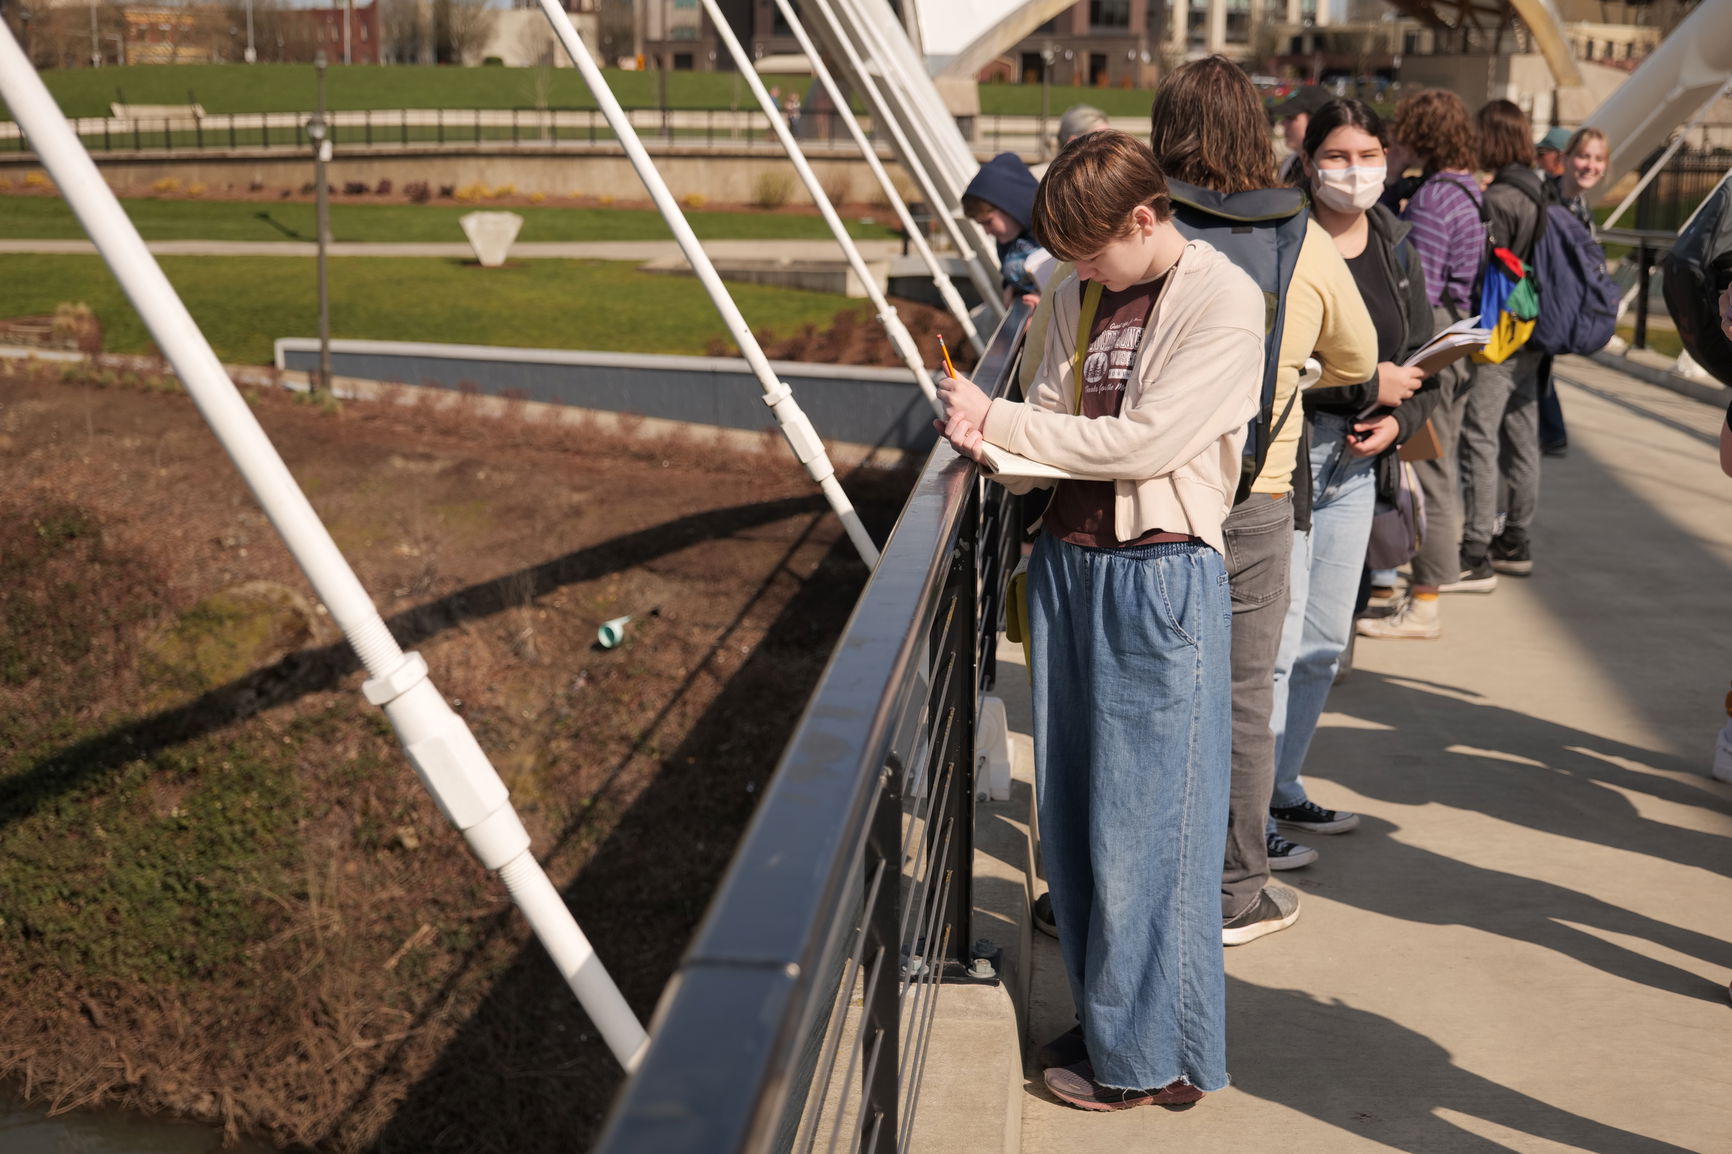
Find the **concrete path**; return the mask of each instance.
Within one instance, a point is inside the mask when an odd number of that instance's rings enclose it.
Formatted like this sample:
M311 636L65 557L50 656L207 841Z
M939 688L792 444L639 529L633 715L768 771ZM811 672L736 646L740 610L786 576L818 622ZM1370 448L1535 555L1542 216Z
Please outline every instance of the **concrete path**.
M674 239L663 240L596 242L529 242L512 245L511 256L520 259L578 259L646 261L681 257L681 251ZM799 262L832 262L842 260L841 247L832 239L788 240L765 239L704 240L703 249L716 261L735 259L765 260L782 259ZM147 241L148 250L157 255L249 256L257 257L314 257L318 247L312 242L243 242L196 240ZM334 242L327 251L330 256L474 258L468 242L440 243L382 243ZM0 254L19 253L70 254L96 254L95 246L88 240L68 239L0 239ZM894 238L856 241L864 260L887 260L902 254L901 241Z
M1720 475L1713 446L1724 411L1572 357L1560 370L1572 444L1568 458L1546 460L1532 579L1505 579L1493 595L1445 595L1442 640L1361 642L1355 671L1336 689L1310 757L1309 791L1322 804L1363 813L1361 828L1347 836L1308 838L1323 854L1317 865L1276 876L1303 893L1302 917L1291 929L1228 952L1231 1088L1180 1114L1152 1108L1093 1115L1055 1104L1028 1067L1021 1115L1023 1153L1134 1152L1333 1154L1356 1151L1689 1154L1732 1151L1732 788L1706 777L1732 671L1732 480ZM1053 940L1035 934L1029 1034L1037 1044L1073 1022ZM1023 672L1006 668L999 681L1016 708Z

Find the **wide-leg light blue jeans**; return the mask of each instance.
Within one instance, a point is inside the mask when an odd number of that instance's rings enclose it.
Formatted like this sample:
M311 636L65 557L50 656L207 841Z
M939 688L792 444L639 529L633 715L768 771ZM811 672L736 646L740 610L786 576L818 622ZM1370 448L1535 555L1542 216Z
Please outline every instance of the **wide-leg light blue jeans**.
M1042 534L1029 566L1029 612L1035 657L1033 692L1037 785L1042 851L1066 970L1098 1083L1111 1087L1144 1090L1183 1080L1207 1092L1225 1087L1225 994L1218 883L1225 840L1230 763L1230 599L1224 560L1207 545L1164 544L1118 549L1085 549Z
M1327 413L1310 414L1310 464L1313 471L1312 528L1294 535L1290 583L1291 596L1274 675L1274 707L1270 718L1275 737L1275 777L1271 805L1279 807L1301 804L1307 797L1299 776L1353 627L1353 613L1365 560L1376 497L1375 458L1357 458L1348 453L1350 418Z

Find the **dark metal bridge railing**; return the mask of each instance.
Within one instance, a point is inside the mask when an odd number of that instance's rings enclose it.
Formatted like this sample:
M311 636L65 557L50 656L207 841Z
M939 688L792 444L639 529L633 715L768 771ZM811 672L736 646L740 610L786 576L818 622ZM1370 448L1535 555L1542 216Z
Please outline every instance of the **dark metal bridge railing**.
M969 928L975 780L974 732L980 692L992 684L1001 594L1019 549L1016 499L981 480L974 466L941 443L934 449L687 954L662 998L641 1067L622 1092L598 1148L602 1154L743 1154L846 1150L883 1154L908 1149L936 1005L945 983L973 980ZM989 391L1004 391L1012 380L1028 309L1018 304L995 333L975 377Z

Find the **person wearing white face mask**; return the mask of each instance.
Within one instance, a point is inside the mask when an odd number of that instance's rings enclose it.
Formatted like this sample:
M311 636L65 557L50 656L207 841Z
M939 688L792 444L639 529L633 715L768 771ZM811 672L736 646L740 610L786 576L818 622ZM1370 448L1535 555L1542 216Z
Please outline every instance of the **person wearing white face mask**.
M1379 483L1393 487L1394 448L1422 426L1438 398L1437 382L1401 364L1431 336L1432 316L1418 255L1406 238L1410 228L1379 202L1387 178L1387 137L1381 117L1358 100L1335 100L1313 113L1301 149L1304 173L1314 196L1312 211L1344 259L1376 328L1378 362L1373 376L1356 387L1308 390L1303 397L1311 481L1309 528L1294 534L1290 574L1290 600L1274 674L1275 777L1269 826L1323 834L1344 833L1358 825L1357 815L1322 809L1308 799L1299 774L1343 653L1350 639Z

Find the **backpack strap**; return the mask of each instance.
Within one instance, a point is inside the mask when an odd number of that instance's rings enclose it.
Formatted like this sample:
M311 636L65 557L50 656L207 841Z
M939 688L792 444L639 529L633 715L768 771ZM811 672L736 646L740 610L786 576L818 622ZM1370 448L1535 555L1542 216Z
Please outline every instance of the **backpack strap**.
M1102 282L1088 281L1082 290L1076 341L1073 356L1073 380L1075 390L1072 414L1080 416L1083 396L1083 368L1087 357L1091 332L1103 291Z

